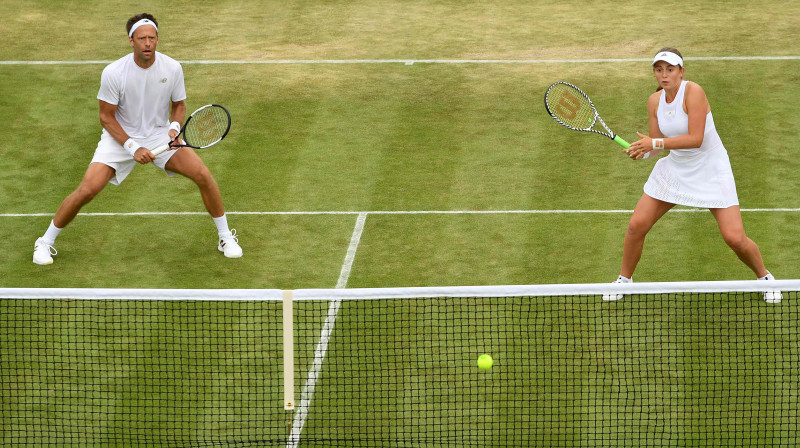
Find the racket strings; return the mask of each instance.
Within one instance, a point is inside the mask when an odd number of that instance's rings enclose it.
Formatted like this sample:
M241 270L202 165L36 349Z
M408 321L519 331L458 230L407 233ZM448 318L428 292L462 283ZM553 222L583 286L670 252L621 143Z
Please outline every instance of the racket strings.
M184 134L187 143L194 146L203 147L212 145L222 139L225 135L229 127L230 119L225 110L219 107L207 107L195 113L192 118L187 124Z
M566 84L559 83L551 87L546 98L547 106L552 115L560 121L565 126L579 130L588 130L594 125L596 116L595 111L590 101L579 91Z

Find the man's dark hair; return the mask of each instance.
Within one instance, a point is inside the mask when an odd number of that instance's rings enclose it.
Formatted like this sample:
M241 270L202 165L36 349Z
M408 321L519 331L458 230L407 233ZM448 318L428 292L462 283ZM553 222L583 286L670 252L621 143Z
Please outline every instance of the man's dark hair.
M158 26L158 23L154 16L148 13L142 13L136 15L127 20L126 29L128 35L132 27L135 23L142 19L148 19L155 23L156 27Z

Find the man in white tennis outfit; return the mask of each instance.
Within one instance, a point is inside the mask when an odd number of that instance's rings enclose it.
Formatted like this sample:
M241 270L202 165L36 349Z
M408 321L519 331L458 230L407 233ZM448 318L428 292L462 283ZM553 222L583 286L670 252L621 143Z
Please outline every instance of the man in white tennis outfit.
M53 246L60 231L75 218L82 206L90 202L109 182L118 185L129 175L136 163L143 164L152 163L172 177L177 173L189 178L199 187L204 204L217 226L219 237L218 249L228 258L239 258L243 255L235 230L229 230L219 188L208 169L197 154L190 147L170 150L154 156L151 150L168 143L178 135L186 114L184 78L181 65L173 59L155 50L158 40L157 20L144 12L129 19L126 26L133 52L110 64L103 71L98 95L100 120L103 131L93 158L79 187L62 202L45 234L35 241L33 262L42 265L51 264L57 252Z

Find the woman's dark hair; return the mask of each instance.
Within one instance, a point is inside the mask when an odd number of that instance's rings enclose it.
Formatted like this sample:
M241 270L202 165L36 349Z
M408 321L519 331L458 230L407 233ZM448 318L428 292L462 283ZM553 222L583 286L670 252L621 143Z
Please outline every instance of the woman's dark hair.
M682 58L683 60L683 56L682 55L677 49L669 47L665 47L661 49L655 54L657 54L663 52L671 52L676 54Z
M126 28L127 34L130 34L130 31L133 25L140 20L144 19L148 19L155 23L156 27L158 26L158 23L154 16L148 13L142 13L134 16L129 19L126 24Z

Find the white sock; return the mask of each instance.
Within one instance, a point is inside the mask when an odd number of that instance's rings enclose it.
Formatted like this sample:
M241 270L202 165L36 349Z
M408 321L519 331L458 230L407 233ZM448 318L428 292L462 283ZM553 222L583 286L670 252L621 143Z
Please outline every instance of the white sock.
M627 278L621 275L620 275L617 280L616 282L621 283L632 283L632 278Z
M227 219L225 213L221 216L216 218L212 217L213 220L218 230L219 237L222 238L231 236L231 232L228 226Z
M50 246L54 245L56 239L59 234L64 228L59 228L55 226L52 220L46 233L42 237L43 241Z
M775 280L774 276L770 273L768 272L766 276L758 278L758 280Z

